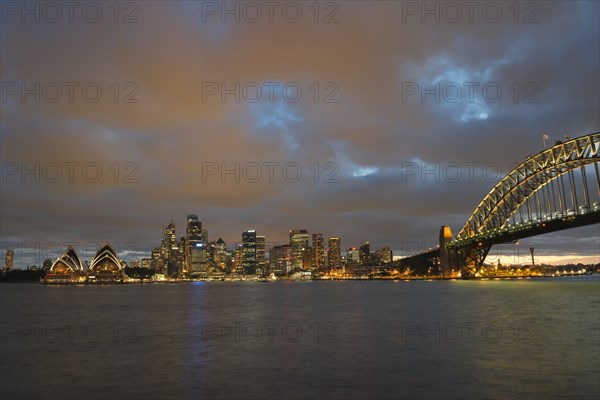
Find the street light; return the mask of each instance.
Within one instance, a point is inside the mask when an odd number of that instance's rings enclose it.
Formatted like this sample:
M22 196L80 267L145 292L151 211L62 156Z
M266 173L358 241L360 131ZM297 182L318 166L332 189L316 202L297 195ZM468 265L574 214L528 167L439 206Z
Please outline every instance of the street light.
M535 247L532 244L531 246L530 244L529 249L531 253L532 259L532 267L535 267L534 256Z

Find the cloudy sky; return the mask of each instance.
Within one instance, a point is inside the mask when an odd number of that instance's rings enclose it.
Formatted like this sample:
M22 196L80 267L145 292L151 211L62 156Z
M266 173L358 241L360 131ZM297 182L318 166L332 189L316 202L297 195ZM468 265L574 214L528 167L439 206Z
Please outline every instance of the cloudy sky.
M270 244L287 242L289 230L295 228L341 237L343 249L370 240L373 249L389 245L397 255L435 246L440 226L447 223L456 234L479 202L501 177L526 158L544 149L543 133L551 137L547 145L567 135L574 137L600 131L600 13L598 1L481 2L474 6L443 2L420 2L366 1L310 2L121 2L81 2L76 6L58 4L1 2L1 117L0 128L2 171L0 238L3 250L17 248L16 267L36 264L70 242L85 250L109 240L123 254L135 248L145 256L160 240L162 227L173 220L182 236L186 214L198 214L212 241L222 237L232 248L244 229L257 229ZM600 228L596 225L521 241L520 257L533 241L542 260L550 262L578 261L599 262ZM500 247L509 262L515 258L515 245Z

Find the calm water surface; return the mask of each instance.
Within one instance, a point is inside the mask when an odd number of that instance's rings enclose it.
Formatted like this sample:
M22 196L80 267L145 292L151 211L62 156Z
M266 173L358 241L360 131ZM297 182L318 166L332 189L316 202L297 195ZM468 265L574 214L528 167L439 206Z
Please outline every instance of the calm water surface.
M598 399L600 391L600 275L586 277L505 281L375 282L224 282L99 286L46 286L34 284L0 284L0 317L2 324L0 351L0 399L183 399L256 398L290 399L317 398L359 399L367 398L546 399L561 398Z

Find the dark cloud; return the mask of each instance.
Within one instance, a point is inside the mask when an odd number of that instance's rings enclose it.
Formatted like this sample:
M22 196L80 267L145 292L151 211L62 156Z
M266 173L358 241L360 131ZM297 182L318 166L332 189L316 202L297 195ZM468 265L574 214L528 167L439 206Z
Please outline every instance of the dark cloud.
M543 132L559 140L565 134L575 137L600 130L599 4L591 1L527 2L538 8L521 5L516 24L514 11L503 2L500 22L489 22L478 8L471 23L464 9L459 23L450 23L446 13L437 24L430 15L424 24L418 15L405 15L407 2L337 2L336 24L315 23L306 3L300 3L304 13L299 23L288 23L279 12L271 24L264 13L259 23L221 23L217 16L207 16L202 2L155 2L138 2L137 23L115 23L107 6L99 23L87 23L77 13L74 23L21 22L18 16L2 15L0 64L2 81L33 84L76 82L73 101L68 101L66 90L56 104L13 95L2 101L0 130L2 162L28 165L71 162L97 164L104 174L94 183L78 169L72 184L64 177L57 183L10 178L2 182L1 239L5 243L100 242L136 243L145 252L158 243L162 226L173 218L182 234L185 214L197 212L213 239L223 237L229 244L240 240L242 229L255 228L271 242L286 242L289 229L303 228L341 237L343 248L369 240L377 247L389 245L400 254L409 242L434 246L440 225L448 223L456 234L480 200L501 176L484 174L483 169L491 164L504 173L541 149ZM548 258L569 253L575 258L598 255L600 234L595 226L539 237L540 249ZM224 83L230 88L256 82L264 91L260 102L235 101L232 94L223 103L219 94L203 99L203 85ZM407 84L424 82L430 89L435 84L457 84L463 91L459 101L435 100L434 96L406 95ZM250 175L255 162L263 168L258 183L236 182L230 174L223 183L219 173L203 177L206 165L231 168L237 163ZM460 165L464 176L458 182L405 174L410 167ZM298 102L287 101L280 88L293 81L304 91ZM485 101L480 89L491 82L503 90L498 102ZM91 81L102 88L102 98L94 104L80 90ZM474 101L469 101L466 82L478 82ZM265 82L279 83L270 102ZM301 167L302 179L292 184L295 166ZM265 163L272 163L274 175L271 183ZM468 179L468 165L475 166L473 179ZM320 20L335 9L321 9ZM125 183L128 176L138 182Z

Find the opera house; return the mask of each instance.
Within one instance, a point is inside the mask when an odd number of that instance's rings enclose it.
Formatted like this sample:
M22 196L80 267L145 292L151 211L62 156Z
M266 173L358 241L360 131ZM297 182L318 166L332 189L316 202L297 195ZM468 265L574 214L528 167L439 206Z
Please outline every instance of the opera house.
M54 262L44 278L44 283L71 283L84 282L86 278L82 262L73 248L69 246L66 252Z
M80 283L122 283L126 278L122 265L118 258L116 253L107 242L97 251L86 272L81 261L74 249L70 245L65 253L54 262L44 279L44 283L53 284Z

